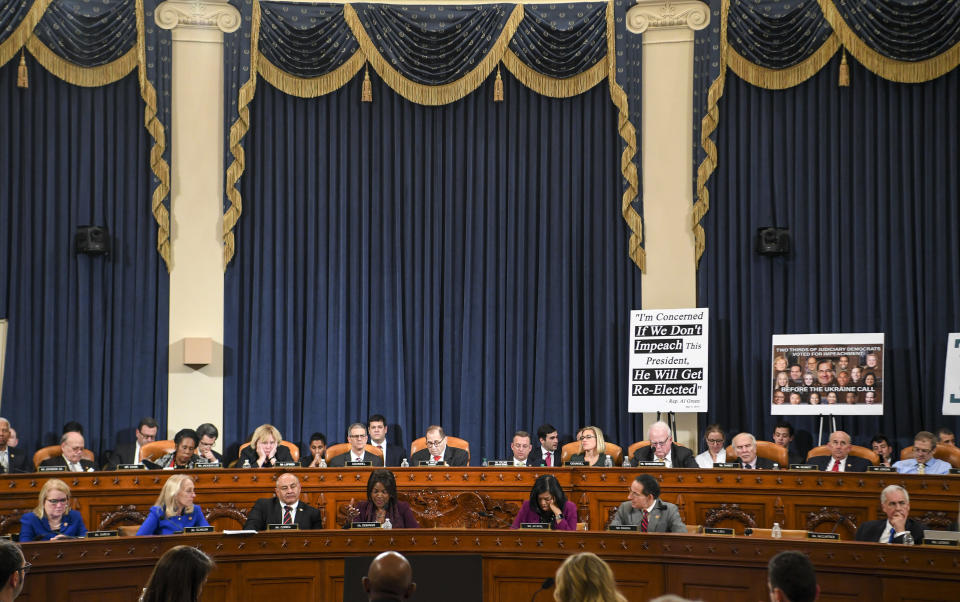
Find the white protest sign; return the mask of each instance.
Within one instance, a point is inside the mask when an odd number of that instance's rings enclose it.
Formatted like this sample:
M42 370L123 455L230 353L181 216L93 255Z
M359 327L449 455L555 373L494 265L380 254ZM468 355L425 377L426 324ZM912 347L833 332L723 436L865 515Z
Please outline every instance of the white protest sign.
M943 405L943 415L960 415L960 333L950 333L947 340L946 359L944 382Z

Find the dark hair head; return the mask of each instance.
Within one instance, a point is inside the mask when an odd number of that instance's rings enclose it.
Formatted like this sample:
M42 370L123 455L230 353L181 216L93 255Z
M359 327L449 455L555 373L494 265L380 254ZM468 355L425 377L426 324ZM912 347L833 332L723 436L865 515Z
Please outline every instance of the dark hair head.
M219 438L219 432L216 426L210 423L204 423L197 427L196 432L197 436L200 438L207 436L217 439ZM197 443L199 444L199 438Z
M81 424L76 421L69 421L63 425L62 434L65 434L69 432L77 432L83 434L83 428Z
M366 425L369 429L369 425L374 422L381 422L386 427L386 419L383 415L379 414L373 414L368 417Z
M545 439L550 434L557 431L557 430L553 425L549 424L544 424L537 428L537 435L539 440Z
M557 505L562 511L567 501L567 499L557 479L551 473L538 476L531 490L529 501L530 509L539 513L541 512L538 498L541 494L549 492L554 499Z
M191 546L180 545L172 548L163 554L155 566L140 602L199 602L202 587L215 565L214 561L205 553Z
M815 600L817 595L817 584L815 570L809 558L803 553L796 551L786 551L778 554L769 561L768 568L768 579L771 589L780 589L791 602L811 602Z
M193 439L195 445L199 444L199 437L196 431L192 429L182 429L176 433L174 437L174 441L175 445L179 446L184 439L188 438Z
M725 432L721 425L717 423L715 423L707 426L704 431L704 440L712 432L716 432L720 434L726 438Z
M949 428L945 427L939 427L935 432L936 435L938 439L942 435L948 435L952 436L955 434Z
M381 468L373 471L368 478L367 487L367 500L373 505L372 494L374 486L378 483L382 484L386 491L389 497L387 508L388 513L395 507L397 499L397 489L395 477L391 470Z
M646 495L651 495L657 498L660 496L660 488L659 484L655 478L648 474L644 473L639 475L634 480L643 486L643 493Z
M17 570L21 568L24 558L21 549L17 544L7 540L0 540L0 589L6 586L9 579Z
M327 442L326 436L319 432L315 432L310 436L309 441L311 443L318 440L322 442L325 446Z
M881 443L879 442L885 443L889 446L891 445L889 439L885 434L881 433L876 433L870 441L871 445L874 443Z
M794 436L794 428L791 423L787 421L782 420L776 423L774 431L779 428L784 428L788 429L789 436L792 437Z
M137 430L140 431L143 427L152 428L158 428L158 423L155 418L151 417L142 417L137 426Z

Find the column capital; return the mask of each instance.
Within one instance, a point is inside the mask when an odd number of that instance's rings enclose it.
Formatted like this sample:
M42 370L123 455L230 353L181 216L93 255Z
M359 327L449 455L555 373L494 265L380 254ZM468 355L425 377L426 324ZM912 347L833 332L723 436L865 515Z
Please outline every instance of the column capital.
M223 33L232 33L240 27L241 21L241 16L238 10L229 4L227 0L166 0L156 7L155 14L155 21L160 28L172 30L181 27L186 27L198 29L216 29Z
M698 0L637 0L636 4L627 11L627 28L631 33L641 34L649 30L687 29L693 31L705 29L710 20L710 9L708 5Z

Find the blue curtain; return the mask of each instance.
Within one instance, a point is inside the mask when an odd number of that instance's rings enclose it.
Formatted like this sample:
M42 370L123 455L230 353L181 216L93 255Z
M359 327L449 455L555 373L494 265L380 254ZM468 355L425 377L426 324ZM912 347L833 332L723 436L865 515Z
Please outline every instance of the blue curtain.
M30 88L17 88L17 60L0 67L0 191L0 315L9 321L2 413L17 428L22 446L32 449L58 441L63 423L75 419L84 425L88 448L113 445L117 432L127 432L142 414L165 418L167 392L168 278L163 260L157 252L157 226L149 206L154 181L150 171L149 151L153 141L143 125L144 114L136 71L112 85L95 88L74 87L50 75L27 56ZM72 241L78 225L105 225L110 231L114 251L107 257L75 255Z
M895 84L870 73L849 57L852 86L838 89L839 55L807 82L780 92L755 88L728 71L717 133L719 165L710 182L711 206L703 221L707 244L700 266L699 305L711 308L710 412L705 419L768 437L777 418L769 416L770 340L773 333L886 332L885 415L842 419L857 444L867 445L874 432L882 431L909 445L915 432L943 425L958 430L957 417L941 417L946 333L960 330L960 254L955 251L960 226L960 147L960 74L957 69L924 84ZM770 225L790 228L794 247L789 256L770 259L753 253L755 229ZM795 425L815 432L815 418L793 419Z
M506 103L493 103L493 78L461 101L438 107L417 106L396 95L371 72L374 103L360 103L362 73L337 92L307 100L287 95L261 81L251 108L251 125L245 141L246 171L240 182L245 211L237 226L237 255L226 271L225 439L244 439L258 423L274 422L288 440L302 440L315 430L325 431L333 442L343 440L346 426L377 411L401 427L404 445L433 423L472 442L473 460L506 456L511 432L549 421L567 435L582 424L597 424L617 442L639 439L639 419L626 414L626 331L629 308L640 306L640 272L626 253L627 228L620 215L621 181L616 111L605 82L574 98L558 100L534 95L503 71Z

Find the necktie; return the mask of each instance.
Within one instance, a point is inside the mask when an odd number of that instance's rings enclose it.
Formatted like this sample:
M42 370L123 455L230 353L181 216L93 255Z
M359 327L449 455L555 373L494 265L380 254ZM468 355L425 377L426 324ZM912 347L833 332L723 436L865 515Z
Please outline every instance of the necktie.
M889 536L888 543L893 543L895 538L895 528L891 527L890 530Z
M925 474L925 463L918 463L918 473L921 474Z
M552 453L548 453L546 457L546 463L545 463L548 467L552 466Z
M645 508L642 512L642 516L641 520L640 527L641 532L648 532L648 512Z
M838 472L839 471L840 463L839 461L835 460L832 468L831 471L836 472Z
M292 511L292 507L284 505L284 509L283 520L282 519L283 524L292 524L292 519L291 513Z
M441 459L441 457L439 456L433 456L434 463L435 462L439 462Z

